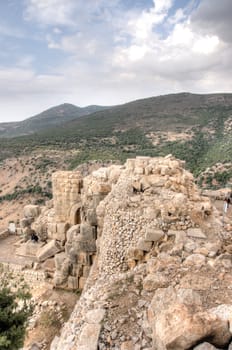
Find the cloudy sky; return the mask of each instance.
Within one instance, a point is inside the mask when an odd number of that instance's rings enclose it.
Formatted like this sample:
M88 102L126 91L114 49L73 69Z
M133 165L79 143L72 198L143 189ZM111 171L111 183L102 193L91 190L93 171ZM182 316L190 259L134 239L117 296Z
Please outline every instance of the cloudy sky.
M82 106L91 104L110 105L122 103L140 98L184 91L204 93L211 92L232 92L232 21L232 0L226 0L18 0L0 0L0 122L22 120L40 112L49 107L66 102Z

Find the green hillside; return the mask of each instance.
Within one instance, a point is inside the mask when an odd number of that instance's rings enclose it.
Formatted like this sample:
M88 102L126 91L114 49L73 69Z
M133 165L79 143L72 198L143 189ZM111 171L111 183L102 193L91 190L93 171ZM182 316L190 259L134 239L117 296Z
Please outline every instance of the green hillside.
M40 131L46 130L49 128L58 126L64 123L77 118L83 116L93 113L97 111L105 109L109 107L98 106L94 106L94 105L81 108L71 104L65 103L64 104L51 108L39 114L32 117L19 122L5 123L0 123L0 137L15 137L24 135L33 134Z
M223 162L232 160L232 94L222 94L200 95L181 93L139 100L129 103L93 113L62 124L57 127L48 129L26 137L7 139L0 141L2 159L16 152L18 154L28 152L39 147L52 149L56 148L68 150L78 149L79 153L71 160L70 167L72 168L85 161L97 159L106 160L110 159L123 161L128 158L138 155L149 155L156 156L171 153L182 159L186 160L186 166L196 174L218 161Z

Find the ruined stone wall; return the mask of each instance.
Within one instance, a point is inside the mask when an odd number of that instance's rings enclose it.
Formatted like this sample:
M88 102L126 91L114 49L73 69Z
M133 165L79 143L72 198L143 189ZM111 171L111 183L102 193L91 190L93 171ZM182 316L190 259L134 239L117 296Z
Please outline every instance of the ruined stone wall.
M19 265L6 263L1 263L4 272L9 272L13 275L13 279L17 281L17 278L19 278L23 277L25 282L29 285L30 288L35 288L36 286L40 286L42 285L40 284L45 282L46 278L44 271L38 270L40 271L36 271L31 269L26 269L23 267Z
M220 337L220 341L212 343L225 346L231 338L228 327L223 319L212 315L213 298L209 304L203 302L210 300L217 273L224 265L228 272L231 267L231 254L222 254L221 243L219 239L222 227L219 214L208 198L201 197L192 175L183 168L183 163L170 156L162 158L139 157L129 160L119 171L119 175L112 182L110 168L104 170L87 179L84 185L86 200L106 185L111 184L111 190L97 206L97 256L86 281L82 295L70 319L66 324L59 339L55 339L51 346L51 350L99 349L104 350L112 349L131 350L150 349L154 350L177 349L186 349L200 343L201 339ZM171 304L168 318L162 316L163 303L162 292ZM217 304L226 302L223 296L219 292L215 298ZM231 289L226 288L229 301L232 296ZM173 326L165 333L169 320ZM231 273L226 283L229 287L231 279ZM218 329L222 329L223 338L219 334ZM197 279L201 275L202 286ZM189 331L187 338L185 338L185 331ZM220 276L216 282L221 284ZM194 318L195 309L198 318ZM210 292L205 297L206 289ZM178 318L173 317L176 311ZM104 177L107 181L101 182ZM205 279L209 285L204 284Z
M70 222L70 211L73 206L80 200L80 195L82 184L82 177L79 172L67 171L60 171L53 174L52 178L53 194L54 208L56 216L58 222Z
M97 247L96 243L98 235L98 223L96 211L99 204L111 190L112 183L116 181L121 172L121 166L114 166L110 168L101 168L83 179L83 187L81 191L81 223L71 226L67 232L65 246L65 251L55 255L55 265L54 284L57 286L61 286L70 289L83 289L96 255Z

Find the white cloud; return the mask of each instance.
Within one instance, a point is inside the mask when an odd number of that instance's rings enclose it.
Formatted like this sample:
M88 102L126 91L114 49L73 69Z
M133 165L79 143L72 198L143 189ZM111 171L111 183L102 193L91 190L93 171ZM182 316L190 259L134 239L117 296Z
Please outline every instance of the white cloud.
M26 7L25 14L31 26L34 23L43 25L42 31L49 49L47 53L41 52L41 56L46 61L46 54L52 53L54 57L62 53L64 57L58 64L55 60L51 68L44 70L46 74L34 65L37 58L32 54L24 54L14 65L19 68L1 67L0 72L0 105L4 107L4 111L12 109L12 101L19 106L24 104L25 109L24 118L28 117L52 105L67 102L79 105L96 104L116 104L139 98L179 91L205 92L232 91L231 70L231 62L232 50L230 42L224 40L226 27L222 25L222 14L218 15L215 28L196 25L202 22L211 23L217 14L213 11L209 18L204 6L209 6L210 0L202 0L199 8L193 12L195 1L191 1L191 6L171 12L175 0L154 0L151 6L141 11L135 7L126 9L123 0L93 0L84 2L77 0L25 0ZM212 0L217 9L216 1ZM220 0L225 2L229 5L227 0ZM20 107L17 116L19 117Z
M28 20L35 20L40 23L46 25L69 25L69 26L73 24L73 20L72 15L75 8L75 0L26 0L25 18Z
M144 10L141 15L137 18L137 13L135 18L131 19L128 24L128 27L130 35L132 36L134 40L145 40L150 37L150 36L153 31L154 26L163 22L167 16L169 10L172 6L173 1L171 0L153 0L154 4L155 5L148 10Z
M195 42L193 46L193 51L196 52L206 54L210 54L217 50L218 46L219 46L220 42L217 36L208 36L207 34L207 36L200 38L197 40Z

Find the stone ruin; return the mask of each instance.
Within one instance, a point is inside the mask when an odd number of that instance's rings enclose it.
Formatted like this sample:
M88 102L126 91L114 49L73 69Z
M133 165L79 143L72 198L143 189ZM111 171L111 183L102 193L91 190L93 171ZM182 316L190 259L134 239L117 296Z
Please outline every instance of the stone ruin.
M76 290L81 288L82 290L97 252L97 245L98 226L96 209L99 204L111 190L112 185L116 182L123 167L114 165L107 169L100 169L94 172L89 176L83 178L79 172L71 171L60 171L53 174L52 182L53 186L53 200L48 203L46 207L41 208L35 205L27 205L24 209L24 217L21 221L21 233L24 242L18 250L18 254L28 256L35 256L37 261L41 264L48 276L53 279L54 286ZM34 244L30 239L33 232L39 237L39 244Z
M53 175L53 202L41 209L33 207L24 209L37 211L32 220L29 216L22 220L24 234L33 229L39 237L38 249L35 253L37 260L45 270L55 286L70 289L83 289L80 299L76 306L70 319L63 329L60 338L55 338L51 346L51 350L105 350L109 349L120 350L177 350L193 348L199 350L228 348L232 334L232 291L231 287L232 275L232 232L224 232L221 215L212 205L210 199L203 197L194 182L193 176L184 169L184 163L170 155L164 158L139 157L127 160L124 166L114 165L107 168L102 168L83 178L79 172L58 172ZM25 245L29 251L32 243L28 241ZM222 294L219 285L224 289Z

